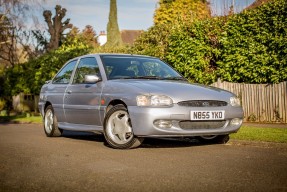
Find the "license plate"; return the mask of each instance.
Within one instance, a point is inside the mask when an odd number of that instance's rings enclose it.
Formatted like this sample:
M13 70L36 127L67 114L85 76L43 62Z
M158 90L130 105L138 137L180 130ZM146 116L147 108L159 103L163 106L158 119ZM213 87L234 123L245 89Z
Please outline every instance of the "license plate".
M225 117L225 111L223 110L217 110L215 111L191 111L190 116L191 116L191 120L223 120Z

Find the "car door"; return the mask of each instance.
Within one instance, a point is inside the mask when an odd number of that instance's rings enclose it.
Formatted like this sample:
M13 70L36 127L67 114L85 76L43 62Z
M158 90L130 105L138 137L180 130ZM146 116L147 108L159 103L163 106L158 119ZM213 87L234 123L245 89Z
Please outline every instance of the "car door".
M69 84L70 80L71 77L77 62L77 60L72 60L74 61L70 61L65 65L63 67L53 79L51 84L49 84L47 92L50 94L47 96L47 100L52 103L53 108L55 113L57 117L58 122L64 122L66 121L64 113L63 103L64 99L63 98L66 90Z
M81 58L78 64L72 83L67 87L64 100L64 107L67 123L89 125L100 125L99 112L100 102L101 86L101 82L92 84L85 83L85 75L91 75L95 74L100 76L99 68L95 57L84 57L86 58Z

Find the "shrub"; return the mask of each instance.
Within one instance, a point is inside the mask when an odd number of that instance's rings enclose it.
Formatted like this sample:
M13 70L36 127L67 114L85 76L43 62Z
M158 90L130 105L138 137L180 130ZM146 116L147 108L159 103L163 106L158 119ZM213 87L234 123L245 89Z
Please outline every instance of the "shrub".
M221 54L217 63L219 67L218 73L221 79L231 82L258 83L278 83L287 80L287 30L286 32L287 24L287 0L276 0L255 9L249 10L233 16L229 18L224 28L224 33L220 36Z

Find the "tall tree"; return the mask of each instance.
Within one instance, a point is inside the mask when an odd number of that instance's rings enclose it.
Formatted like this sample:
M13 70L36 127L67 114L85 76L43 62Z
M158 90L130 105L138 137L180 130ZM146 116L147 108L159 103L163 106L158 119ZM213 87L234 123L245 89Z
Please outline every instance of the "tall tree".
M110 0L110 4L109 21L107 27L107 41L106 46L110 47L119 46L123 44L121 37L121 35L119 29L117 18L117 4L116 0Z
M67 10L59 5L56 5L55 9L56 11L56 13L54 17L52 19L52 15L51 11L47 10L46 9L43 13L43 15L48 26L48 31L50 34L50 42L49 42L47 47L48 51L58 48L60 45L61 40L63 36L63 33L66 29L71 28L74 26L68 22L70 22L70 19L66 19L66 20L62 22L62 19L65 17L66 13Z

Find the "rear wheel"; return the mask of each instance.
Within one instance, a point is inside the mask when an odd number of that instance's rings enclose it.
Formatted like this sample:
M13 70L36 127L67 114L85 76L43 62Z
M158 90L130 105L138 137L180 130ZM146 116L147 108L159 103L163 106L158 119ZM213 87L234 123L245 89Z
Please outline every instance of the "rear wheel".
M108 111L104 120L104 135L107 142L111 147L118 149L129 149L138 147L142 143L144 139L142 138L137 138L133 133L131 122L127 109L122 105L117 105L113 107Z
M223 144L227 143L229 140L229 136L228 134L226 135L215 135L201 136L197 137L198 139L199 140L206 143L210 143Z
M50 105L45 109L44 118L44 129L46 136L50 137L54 137L61 136L62 132L62 130L58 128L57 118L56 117L54 113L53 107Z

